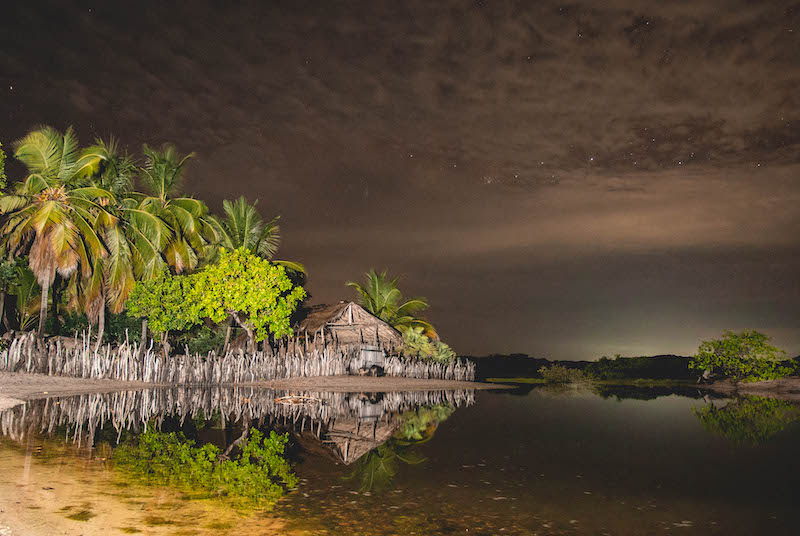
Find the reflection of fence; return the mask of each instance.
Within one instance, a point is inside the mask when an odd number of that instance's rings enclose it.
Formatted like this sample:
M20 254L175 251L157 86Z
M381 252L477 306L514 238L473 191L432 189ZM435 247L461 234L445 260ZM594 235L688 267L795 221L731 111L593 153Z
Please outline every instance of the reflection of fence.
M381 398L372 400L360 394L307 392L302 394L316 400L304 404L286 405L276 402L276 397L285 393L272 390L242 387L226 388L175 388L117 392L35 400L0 413L0 433L13 439L21 440L30 433L52 433L56 428L65 427L76 440L86 437L92 438L99 427L111 426L119 433L127 429L138 431L153 420L159 425L165 416L174 416L182 420L198 417L206 418L218 411L224 421L274 424L279 423L303 430L307 427L318 435L321 429L337 419L353 419L373 422L372 415L363 417L365 405L380 412L379 418L389 419L392 414L425 405L444 404L456 407L474 404L474 392L470 390L384 393Z
M297 377L341 375L347 374L352 361L360 358L360 348L353 346L329 346L325 348L305 350L299 345L282 346L275 350L249 353L238 351L219 356L212 352L204 356L196 354L165 357L151 347L142 352L136 343L126 344L116 348L105 346L96 351L86 335L75 339L56 338L40 343L30 334L14 339L8 349L0 353L0 370L32 372L86 378L102 378L163 384L200 385L249 382ZM473 381L475 373L473 362L459 360L445 364L421 362L403 358L391 357L386 360L386 375L413 378Z

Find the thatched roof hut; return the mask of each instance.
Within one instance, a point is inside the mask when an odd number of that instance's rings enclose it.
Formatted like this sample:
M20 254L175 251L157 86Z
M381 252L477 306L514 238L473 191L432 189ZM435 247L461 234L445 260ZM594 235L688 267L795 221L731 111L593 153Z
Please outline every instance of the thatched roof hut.
M374 345L384 347L399 347L403 341L401 334L392 326L373 315L363 307L351 301L330 305L321 305L313 306L307 315L296 327L295 332L298 338L307 337L341 346L358 345Z

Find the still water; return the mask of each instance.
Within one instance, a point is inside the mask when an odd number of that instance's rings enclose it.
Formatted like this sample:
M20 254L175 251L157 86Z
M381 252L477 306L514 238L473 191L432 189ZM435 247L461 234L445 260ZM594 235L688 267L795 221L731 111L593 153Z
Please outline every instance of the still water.
M800 512L796 506L800 479L798 407L786 402L761 399L712 399L694 390L557 390L538 388L487 392L456 391L420 393L307 393L305 403L287 405L275 400L286 393L263 390L171 390L128 392L32 401L0 414L0 535L52 534L363 534L367 535L444 534L797 534ZM223 451L241 436L245 423L260 429L290 433L286 454L300 483L268 510L163 486L154 486L130 479L110 460L118 442L132 441L143 429L180 430L199 443L213 443Z

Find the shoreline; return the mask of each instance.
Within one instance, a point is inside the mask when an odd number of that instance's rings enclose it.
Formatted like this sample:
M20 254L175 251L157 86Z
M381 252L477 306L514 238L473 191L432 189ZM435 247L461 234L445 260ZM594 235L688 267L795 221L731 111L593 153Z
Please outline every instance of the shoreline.
M474 390L501 389L510 387L477 382L416 379L397 377L330 376L317 376L232 384L221 384L220 387L247 387L284 390L342 392L432 391L439 390L466 389ZM181 385L133 382L105 379L89 379L16 372L0 371L0 411L34 399L118 391L182 387Z
M698 384L698 388L705 389L717 393L729 395L750 395L792 401L800 401L800 377L796 376L791 376L785 378L747 383L725 380L708 384Z

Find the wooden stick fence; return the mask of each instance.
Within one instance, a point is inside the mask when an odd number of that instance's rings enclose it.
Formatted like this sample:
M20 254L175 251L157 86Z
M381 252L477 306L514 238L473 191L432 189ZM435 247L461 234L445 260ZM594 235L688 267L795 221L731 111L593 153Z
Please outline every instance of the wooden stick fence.
M302 395L312 398L317 402L294 405L282 405L275 399L287 392L245 387L214 388L176 388L150 389L33 400L0 413L0 433L19 442L30 434L54 432L57 428L66 427L76 442L85 437L91 441L97 429L110 426L120 435L123 430L140 431L153 421L158 427L166 416L174 416L182 422L187 418L206 417L218 411L229 422L249 422L304 427L308 418L310 428L317 434L337 419L360 419L362 398L358 394L306 392ZM396 413L427 405L445 404L454 407L474 405L475 396L473 390L452 390L448 391L403 392L386 393L381 399L369 404L378 406L383 418L389 419Z
M265 352L246 353L241 350L219 356L212 352L206 355L188 354L166 357L151 345L141 353L137 343L126 343L116 348L107 345L97 349L85 333L73 339L56 337L40 343L32 333L13 338L9 348L0 353L0 370L19 371L60 376L99 379L111 379L173 385L208 385L233 384L299 377L342 375L348 374L353 363L359 361L361 349L356 346L328 346L321 349L316 347L305 350L301 344L283 345ZM386 375L411 378L473 381L475 376L475 364L469 361L456 360L450 363L432 363L394 356L386 357L384 370Z

